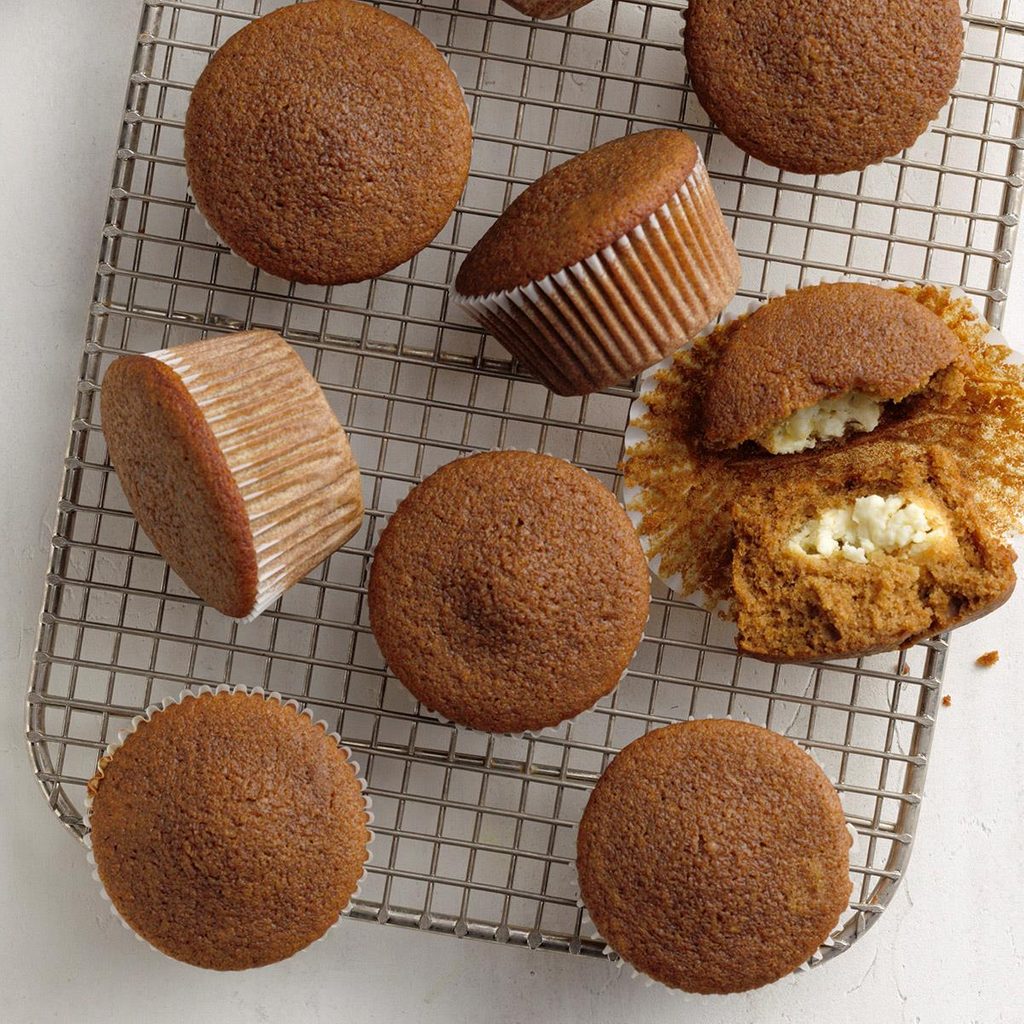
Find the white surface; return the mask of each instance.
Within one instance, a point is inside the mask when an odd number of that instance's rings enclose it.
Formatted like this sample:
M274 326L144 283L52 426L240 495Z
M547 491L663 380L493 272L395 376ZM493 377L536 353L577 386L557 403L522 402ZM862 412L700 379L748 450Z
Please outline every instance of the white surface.
M532 1021L691 1021L770 1024L777 1021L902 1021L920 1024L1020 1022L1019 996L1024 965L1021 779L1024 764L1023 589L997 614L958 633L947 678L954 705L941 713L917 844L907 879L883 919L852 950L826 967L745 996L701 1000L648 988L600 962L490 946L349 922L291 962L243 975L217 975L189 969L149 951L113 920L95 889L80 844L51 816L32 777L23 743L23 706L71 398L91 291L116 134L138 12L136 0L0 0L0 210L0 300L4 340L0 514L7 538L0 554L0 673L5 691L0 721L0 1019L13 1024L42 1021L305 1021L482 1020L492 1024ZM1019 273L1005 326L1012 338L1024 312L1024 287ZM1002 651L1001 664L987 672L973 667L973 658L992 647Z

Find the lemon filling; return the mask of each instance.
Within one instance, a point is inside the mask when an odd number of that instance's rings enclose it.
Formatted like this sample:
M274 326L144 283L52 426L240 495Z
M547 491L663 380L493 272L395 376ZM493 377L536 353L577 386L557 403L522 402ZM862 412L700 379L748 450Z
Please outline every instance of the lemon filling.
M850 431L870 432L878 427L884 402L866 393L852 390L845 393L825 399L811 406L797 410L771 427L756 439L758 444L773 454L791 454L814 448L819 441L840 438Z
M801 526L788 542L788 550L793 554L816 557L839 558L866 565L873 554L881 553L920 557L948 540L951 535L948 522L939 510L913 501L900 494L885 496L873 494L858 498L849 506L827 509Z

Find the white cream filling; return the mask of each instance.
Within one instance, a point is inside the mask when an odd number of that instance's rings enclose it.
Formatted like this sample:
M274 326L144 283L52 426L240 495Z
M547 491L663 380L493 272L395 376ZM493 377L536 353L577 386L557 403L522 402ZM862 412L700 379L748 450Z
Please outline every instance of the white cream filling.
M797 410L785 419L775 424L755 440L772 454L787 454L799 452L815 447L818 441L842 437L850 430L869 432L875 429L880 421L883 405L882 401L862 392L852 390L843 394L825 399L811 406Z
M887 496L874 494L858 498L851 506L828 509L804 524L789 540L788 549L793 554L844 559L865 565L872 554L879 552L916 557L932 550L951 536L948 522L939 510L912 501L899 494Z

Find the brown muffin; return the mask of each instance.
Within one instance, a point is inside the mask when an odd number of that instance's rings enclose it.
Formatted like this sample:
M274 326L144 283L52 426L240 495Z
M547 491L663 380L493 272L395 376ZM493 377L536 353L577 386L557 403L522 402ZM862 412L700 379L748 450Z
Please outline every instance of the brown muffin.
M547 20L558 18L568 14L591 2L591 0L505 0L508 4L520 12L536 19Z
M112 362L103 379L101 397L103 429L111 461L131 507L144 532L187 586L218 611L236 618L254 617L351 537L360 526L363 510L358 470L346 436L313 377L287 343L271 331L254 331L219 337L145 355L127 355Z
M457 272L458 301L531 370L558 394L584 394L624 381L685 343L713 319L734 295L739 281L739 262L697 147L682 131L653 130L610 141L556 167L535 182L510 205L475 246Z
M807 661L825 657L855 657L908 646L984 615L1007 600L1015 587L1014 554L982 520L952 456L940 447L922 450L906 445L881 442L863 444L821 459L813 474L792 476L737 501L731 512L735 537L732 571L738 649L768 661ZM879 544L879 520L892 512L880 508L883 497L892 505L905 498L904 509L924 510L929 529L914 533L915 540L889 550ZM844 523L851 541L832 550L836 520L849 514L860 522ZM814 535L831 512L832 528L824 527L825 554Z
M703 402L703 439L711 447L732 447L758 438L777 422L824 399L856 390L881 401L899 402L925 387L937 371L952 364L961 346L951 328L908 294L865 284L835 283L801 289L761 306L756 312L723 328L714 374L709 378Z
M649 577L644 556L630 523L614 496L592 477L558 458L526 452L502 451L458 459L434 473L405 497L384 531L376 548L369 583L369 608L372 630L393 673L422 703L451 720L488 732L519 732L553 726L584 711L616 686L642 637L649 606Z
M99 878L119 915L137 934L166 955L197 966L219 970L240 970L284 960L317 939L334 923L355 892L363 872L370 835L361 784L337 741L293 706L256 694L219 692L186 697L140 723L112 753L102 758L90 784L89 839Z
M704 435L707 400L718 376L720 361L737 337L743 338L744 325L763 315L764 311L711 332L655 375L652 388L643 395L644 412L634 422L644 436L628 448L624 463L625 483L634 491L628 502L659 575L672 581L681 594L700 592L712 603L732 600L734 536L732 510L738 500L763 496L770 487L790 481L813 480L821 460L834 451L883 441L948 451L992 539L999 539L1018 529L1024 518L1024 370L1008 361L1010 350L988 340L989 328L967 298L930 286L897 289L944 323L957 338L958 352L954 361L934 374L926 386L898 403L888 402L874 431L849 434L799 454L775 455L753 442L728 450L708 443ZM844 336L852 340L854 327L864 333L857 350L869 353L881 328L876 309L863 320L851 310ZM762 337L761 350L767 363L776 344L787 344L775 335ZM902 308L893 295L894 316ZM774 407L784 409L793 403L785 401ZM768 306L791 300L773 299Z
M316 0L275 10L236 33L218 50L195 86L185 120L185 156L190 184L199 209L226 244L251 264L288 280L320 284L354 282L377 276L408 260L434 238L452 213L468 177L472 136L468 112L455 75L428 39L410 25L370 5L349 0Z
M707 113L736 145L754 157L785 170L810 174L838 173L862 169L913 144L946 103L957 79L964 40L958 0L760 0L691 0L686 15L684 46L691 82Z
M629 965L670 987L706 994L746 991L780 979L809 959L835 927L850 898L849 851L851 840L836 791L816 763L790 740L763 728L726 719L679 723L655 731L631 743L613 760L593 791L578 829L577 864L582 900L601 935Z

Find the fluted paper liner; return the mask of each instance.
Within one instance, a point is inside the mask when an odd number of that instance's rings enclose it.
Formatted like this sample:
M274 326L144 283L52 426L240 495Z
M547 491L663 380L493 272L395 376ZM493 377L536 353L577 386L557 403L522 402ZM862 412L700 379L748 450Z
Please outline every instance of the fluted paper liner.
M678 349L716 318L735 293L740 277L739 261L700 153L688 179L671 198L632 230L592 256L527 285L482 296L455 295L458 302L553 391L561 395L586 394L624 381Z
M373 859L372 846L374 835L372 829L374 818L371 798L366 794L367 784L349 748L341 743L340 735L330 730L324 720L314 720L308 709L303 709L296 700L286 700L278 692L268 692L258 687L250 688L240 685L221 684L215 687L201 686L149 706L142 714L134 717L128 727L118 732L114 741L107 746L98 761L96 777L102 779L104 767L141 723L147 722L171 706L204 694L239 693L274 701L285 707L293 707L299 714L308 718L336 743L350 766L361 789L368 833L367 853L362 872L348 901L339 913L338 919L320 936L304 948L321 941L332 931L360 894L367 872L367 867ZM119 912L103 886L92 850L91 836L87 833L83 841L87 851L87 860L92 869L92 876L100 888L100 894L109 907L111 913L137 940L163 956L167 955L152 945L132 928ZM91 785L87 788L84 804L84 823L88 828L93 800Z
M213 433L241 495L250 526L257 560L257 590L252 610L240 621L249 622L273 604L284 592L348 540L358 530L363 513L359 471L346 436L314 379L285 341L272 331L255 331L221 337L147 354L174 370L198 406Z

